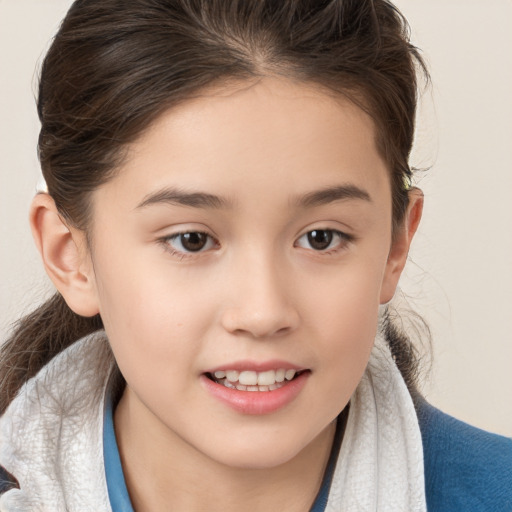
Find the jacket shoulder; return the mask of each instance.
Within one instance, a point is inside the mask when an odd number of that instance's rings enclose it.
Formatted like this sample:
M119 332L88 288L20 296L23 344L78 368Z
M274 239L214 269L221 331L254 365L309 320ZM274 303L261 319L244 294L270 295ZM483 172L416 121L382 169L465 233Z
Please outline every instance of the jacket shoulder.
M458 512L462 510L473 512L512 512L512 440L471 426L444 413L424 401L419 401L417 409L424 451L426 497L429 512Z

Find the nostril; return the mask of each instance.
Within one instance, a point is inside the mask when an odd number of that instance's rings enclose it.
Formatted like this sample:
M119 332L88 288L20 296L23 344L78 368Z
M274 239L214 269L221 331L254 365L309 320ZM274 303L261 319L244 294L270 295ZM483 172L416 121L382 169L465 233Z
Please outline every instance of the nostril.
M286 334L292 331L292 328L289 326L285 326L287 327L282 327L276 330L274 334L273 332L273 335L281 335Z

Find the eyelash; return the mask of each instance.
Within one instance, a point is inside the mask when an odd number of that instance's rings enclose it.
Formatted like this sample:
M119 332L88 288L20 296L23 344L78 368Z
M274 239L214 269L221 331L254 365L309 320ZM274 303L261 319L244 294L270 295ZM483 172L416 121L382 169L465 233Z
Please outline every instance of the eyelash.
M213 237L206 232L198 231L184 231L164 237L159 240L167 251L173 256L179 258L180 260L193 257L197 254L201 253L219 246L219 242ZM294 244L294 247L301 247L305 249L314 251L320 255L327 255L334 254L346 247L346 245L354 240L353 236L335 229L314 229L305 233L298 238ZM316 233L321 233L329 238L328 246L324 249L315 249L311 247L309 249L300 245L300 241L305 238L311 244L311 238ZM206 237L206 241L204 245L197 250L187 250L183 245L183 237L187 235L193 235ZM177 249L170 244L175 241L179 241L182 249ZM339 239L335 247L330 247L335 238Z
M329 255L334 254L345 248L349 242L355 241L353 236L335 229L320 228L311 230L305 233L298 238L294 245L300 247L307 249L299 244L302 239L307 239L309 244L311 245L311 237L313 237L315 233L320 233L324 235L328 235L329 240L327 248L319 249L310 248L316 253L320 255ZM337 242L334 247L330 247L336 238Z
M204 247L210 245L218 246L220 244L212 236L205 232L199 231L185 231L177 233L165 237L159 240L167 251L173 256L183 259L193 257L194 255L205 251ZM197 250L195 251L186 249L183 245L182 237L187 235L197 235L206 237L205 245ZM183 250L176 249L171 244L172 242L178 240ZM209 247L206 250L213 248Z

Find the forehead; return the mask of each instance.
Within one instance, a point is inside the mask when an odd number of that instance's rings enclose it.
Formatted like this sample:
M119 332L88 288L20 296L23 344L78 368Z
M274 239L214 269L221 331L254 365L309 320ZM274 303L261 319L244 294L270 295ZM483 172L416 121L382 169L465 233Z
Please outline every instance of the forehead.
M140 202L141 197L159 188L174 186L206 191L225 197L235 203L253 198L259 193L269 200L276 194L300 195L312 188L316 189L346 182L375 192L388 182L386 167L378 152L375 141L375 127L370 117L345 97L328 92L318 86L276 78L265 78L257 81L234 83L208 90L164 113L129 148L128 155L117 176L105 188L114 187L133 196L133 201Z

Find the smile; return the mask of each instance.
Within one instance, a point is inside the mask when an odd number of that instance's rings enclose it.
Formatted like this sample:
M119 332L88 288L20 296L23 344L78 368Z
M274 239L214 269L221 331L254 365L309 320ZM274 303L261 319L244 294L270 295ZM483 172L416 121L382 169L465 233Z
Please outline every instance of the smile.
M207 377L217 383L231 389L236 389L240 391L258 392L263 392L274 391L281 388L304 372L303 371L294 369L288 369L281 368L274 370L269 370L260 372L248 370L239 371L237 370L219 370L212 373L206 373Z
M283 375L283 369L267 370L259 372L252 370L242 370L217 370L201 374L200 380L208 394L225 405L239 413L253 415L257 415L274 413L292 403L298 397L312 373L309 369L285 369L283 381L277 382ZM243 384L243 382L251 382L256 384ZM274 382L270 384L263 384L267 382Z

